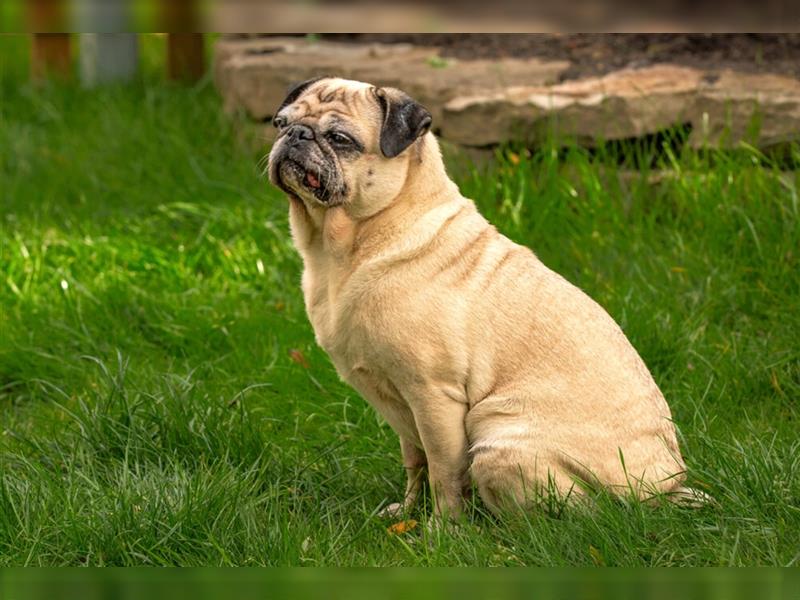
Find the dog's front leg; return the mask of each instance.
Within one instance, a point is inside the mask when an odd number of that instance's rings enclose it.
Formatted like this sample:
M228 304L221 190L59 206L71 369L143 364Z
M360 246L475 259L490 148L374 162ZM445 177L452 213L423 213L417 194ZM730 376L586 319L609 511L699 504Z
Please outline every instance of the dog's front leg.
M464 503L464 494L469 485L468 466L468 443L465 428L465 419L468 409L467 405L439 396L434 398L429 396L411 404L418 430L427 460L430 485L434 500L434 510L437 517L456 518L462 514Z
M401 435L400 440L403 464L407 476L406 488L403 501L391 503L379 512L381 516L392 517L406 513L412 509L416 502L421 491L426 463L426 457L424 451L415 444Z

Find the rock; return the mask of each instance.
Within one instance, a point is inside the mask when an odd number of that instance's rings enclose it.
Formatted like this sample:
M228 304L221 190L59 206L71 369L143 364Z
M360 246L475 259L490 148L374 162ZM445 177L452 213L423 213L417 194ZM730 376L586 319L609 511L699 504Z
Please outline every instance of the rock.
M785 76L744 74L726 71L715 77L696 69L671 65L657 65L639 69L626 69L600 77L572 81L550 86L515 86L489 94L456 97L445 104L441 129L443 136L457 143L479 146L514 140L533 142L547 134L576 139L579 143L591 145L600 140L614 140L640 137L676 125L689 123L692 128L690 143L732 144L746 139L762 147L797 137L800 133L800 81ZM754 120L760 124L760 129L754 127Z
M432 112L435 128L441 119L444 103L460 94L472 94L503 89L512 82L516 85L543 85L557 81L559 75L570 66L567 61L543 61L536 59L513 59L459 61L442 58L438 49L404 44L353 44L297 38L253 38L247 39L223 39L217 44L214 69L215 81L223 96L226 109L230 111L244 110L252 119L265 120L271 117L291 84L319 75L332 75L372 82L377 85L399 87L423 103Z
M695 69L668 65L659 66L638 70L628 69L600 77L571 81L552 86L523 87L515 86L491 95L454 98L445 105L442 132L445 137L459 143L470 145L489 145L512 139L530 141L545 134L550 128L555 135L573 137L583 142L599 139L616 139L636 137L662 129L680 121L690 103L692 93L704 75Z
M353 44L294 37L223 38L216 46L214 75L228 111L241 112L254 121L269 121L291 84L319 75L336 75L401 88L424 104L432 113L434 130L448 141L476 148L511 141L535 143L550 134L591 146L599 141L635 138L687 123L691 128L689 144L732 146L743 140L763 148L800 138L800 80L784 75L743 73L729 70L714 72L668 64L625 69L602 76L558 83L559 77L571 66L565 61L543 61L535 59L459 60L441 57L437 48L398 44Z
M727 70L720 73L719 79L711 85L703 87L696 93L691 112L693 128L689 143L697 147L705 144L729 146L745 141L761 148L767 148L786 142L800 140L800 80L781 75L741 73Z

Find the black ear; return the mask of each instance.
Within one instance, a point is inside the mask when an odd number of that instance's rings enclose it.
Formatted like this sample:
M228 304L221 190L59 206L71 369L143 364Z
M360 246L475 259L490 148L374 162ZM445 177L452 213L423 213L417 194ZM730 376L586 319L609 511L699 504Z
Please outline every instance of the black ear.
M380 148L383 155L388 158L396 157L412 144L415 140L428 131L431 125L432 118L427 109L404 93L393 88L379 88L375 92L383 110L383 122L380 135Z
M299 98L299 97L308 87L321 80L328 78L326 77L322 76L309 79L305 81L297 83L291 86L287 92L287 95L279 107L275 110L274 115L276 115L286 106L292 103Z

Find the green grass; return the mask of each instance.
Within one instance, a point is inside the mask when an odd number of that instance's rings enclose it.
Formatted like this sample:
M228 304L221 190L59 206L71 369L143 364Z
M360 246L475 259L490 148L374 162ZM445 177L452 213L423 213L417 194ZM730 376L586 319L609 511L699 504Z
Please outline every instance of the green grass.
M262 154L240 139L208 80L193 88L162 85L157 74L157 39L145 48L145 75L132 86L86 91L76 87L31 88L25 81L24 44L19 38L0 38L4 61L0 97L0 565L797 565L800 560L800 309L800 176L755 151L656 153L659 147L630 152L541 149L530 156L503 151L494 167L454 169L461 188L504 233L534 249L544 262L590 293L618 320L651 369L672 406L693 483L711 493L719 504L699 510L628 505L602 498L592 514L555 508L499 523L477 505L465 525L429 535L423 525L401 536L390 536L375 511L401 494L404 482L396 436L356 393L339 381L323 351L316 348L299 289L301 264L288 236L286 200L258 174Z

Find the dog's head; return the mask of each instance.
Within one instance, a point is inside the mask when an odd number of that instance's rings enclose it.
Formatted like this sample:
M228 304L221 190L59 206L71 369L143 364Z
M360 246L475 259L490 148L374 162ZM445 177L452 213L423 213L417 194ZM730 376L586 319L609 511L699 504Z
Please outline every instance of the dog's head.
M366 83L335 78L319 78L303 82L293 87L275 114L273 122L278 129L278 135L269 156L269 174L271 182L293 197L299 198L308 206L330 207L345 204L351 205L363 214L376 212L390 202L400 191L404 183L412 145L430 129L431 117L427 110L404 93L393 88L378 88Z

